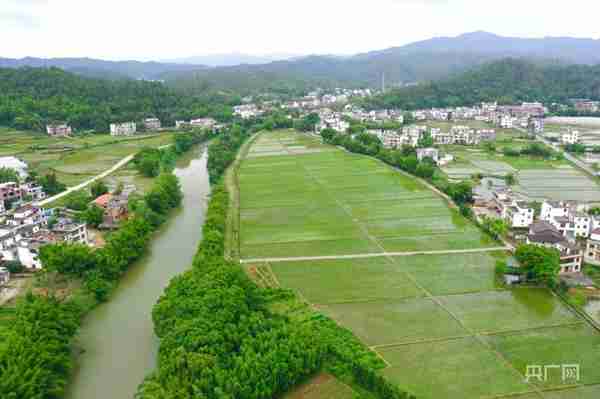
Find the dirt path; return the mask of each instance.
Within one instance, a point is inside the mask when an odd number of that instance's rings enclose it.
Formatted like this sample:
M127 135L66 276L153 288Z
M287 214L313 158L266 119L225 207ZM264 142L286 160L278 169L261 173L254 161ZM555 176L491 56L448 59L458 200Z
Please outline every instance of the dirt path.
M430 255L458 254L509 251L513 248L509 247L491 247L489 248L466 249L460 250L449 250L427 251L399 252L386 252L362 254L341 255L321 256L297 257L267 258L245 259L241 259L240 263L244 264L261 263L275 263L288 262L311 261L325 260L348 259L356 259L382 257L396 257L407 256Z

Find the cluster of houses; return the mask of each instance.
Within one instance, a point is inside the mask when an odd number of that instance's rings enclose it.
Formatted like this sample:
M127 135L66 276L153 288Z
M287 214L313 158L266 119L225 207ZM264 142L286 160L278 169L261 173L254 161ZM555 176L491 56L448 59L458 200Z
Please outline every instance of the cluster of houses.
M88 244L88 235L85 223L79 223L68 217L54 217L54 210L41 208L29 203L1 217L0 222L0 258L1 262L18 261L25 267L33 270L43 268L39 259L39 249L43 246L48 244L62 242ZM52 217L54 223L48 224Z
M540 212L537 217L531 204L509 189L502 189L494 190L491 201L484 205L490 210L494 211L497 216L505 220L511 228L525 232L525 243L554 248L559 251L561 258L561 274L577 273L581 272L584 261L591 264L600 265L600 217L588 214L588 206L577 202L569 201L551 201L547 200L542 203Z
M571 102L575 110L580 112L593 113L600 112L600 101L594 101L587 99L572 99Z
M478 106L472 107L462 107L438 109L418 110L412 113L414 119L418 121L432 120L436 121L472 120L490 123L500 128L510 129L520 127L518 128L528 129L533 133L541 133L544 129L544 122L543 118L548 109L540 102L524 103L517 105L500 106L495 102L493 103L482 103Z
M110 134L113 136L131 136L136 134L137 130L137 124L134 122L125 122L121 123L110 123ZM46 132L51 137L68 137L72 135L73 131L72 127L65 123L55 123L46 125ZM143 120L143 125L146 131L156 131L161 129L161 121L157 118L147 118Z
M180 120L176 121L176 129L200 128L203 129L220 129L222 126L218 124L218 123L215 119L207 117L208 118L200 118L192 119L189 121L184 121Z

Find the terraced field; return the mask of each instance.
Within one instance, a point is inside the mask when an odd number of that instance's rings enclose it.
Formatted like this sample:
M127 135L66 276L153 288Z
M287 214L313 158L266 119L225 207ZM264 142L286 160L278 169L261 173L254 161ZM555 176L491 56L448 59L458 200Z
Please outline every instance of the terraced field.
M554 399L597 398L600 392L600 334L546 289L523 288L507 290L497 283L494 273L495 263L508 257L503 251L467 253L446 252L433 255L391 256L387 252L482 248L494 245L473 226L450 209L442 199L412 178L403 175L372 159L347 153L321 144L315 139L290 132L276 132L261 135L242 164L239 176L240 192L240 247L242 258L289 257L288 261L257 261L246 266L262 284L291 288L316 308L350 330L374 351L381 355L389 366L381 372L389 379L421 398L491 398ZM547 381L525 380L527 365L558 365L579 364L581 371L581 381L563 380L560 375L550 374ZM376 257L299 261L293 257L377 253Z

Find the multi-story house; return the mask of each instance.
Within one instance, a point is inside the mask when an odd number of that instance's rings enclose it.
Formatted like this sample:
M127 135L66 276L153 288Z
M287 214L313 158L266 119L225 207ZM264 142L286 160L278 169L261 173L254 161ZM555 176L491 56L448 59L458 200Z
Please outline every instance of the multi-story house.
M110 124L110 130L111 136L130 136L135 134L137 130L135 122L126 122L124 123L114 123Z
M527 240L527 244L542 246L549 248L553 248L558 250L560 254L560 274L577 273L581 271L584 256L584 252L574 243L566 239L556 228L546 221L538 221L531 226Z
M533 224L535 212L534 209L529 206L529 204L523 201L519 201L510 190L506 189L496 190L492 193L492 201L496 210L502 219L506 220L512 228L528 228Z
M69 125L65 124L50 124L46 126L46 128L47 134L52 137L62 137L71 136L72 134L72 129Z
M207 129L210 129L214 127L217 123L216 119L210 118L199 118L197 119L193 119L189 121L190 126L195 127Z
M540 219L554 226L562 235L570 239L581 238L585 238L589 237L591 231L595 228L593 223L594 219L581 211L585 208L572 202L552 201L545 201L542 203Z
M38 201L43 199L47 197L46 193L43 191L43 187L31 182L29 183L20 184L20 188L22 192L22 197L29 198L33 201Z

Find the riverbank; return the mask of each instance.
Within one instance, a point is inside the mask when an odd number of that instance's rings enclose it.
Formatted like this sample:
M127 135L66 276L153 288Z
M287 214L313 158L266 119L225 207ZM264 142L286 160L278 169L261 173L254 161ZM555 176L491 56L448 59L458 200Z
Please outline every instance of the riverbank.
M196 149L179 161L174 173L180 181L183 193L183 204L156 233L146 254L128 272L121 281L108 302L99 306L85 318L75 345L85 351L79 356L66 397L71 399L132 398L138 385L156 366L158 341L153 331L151 310L171 278L188 269L201 237L197 234L204 220L207 200L210 190L206 168L207 159L206 148Z

